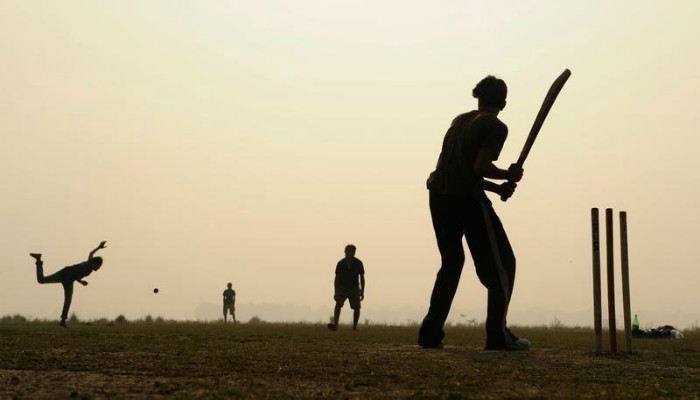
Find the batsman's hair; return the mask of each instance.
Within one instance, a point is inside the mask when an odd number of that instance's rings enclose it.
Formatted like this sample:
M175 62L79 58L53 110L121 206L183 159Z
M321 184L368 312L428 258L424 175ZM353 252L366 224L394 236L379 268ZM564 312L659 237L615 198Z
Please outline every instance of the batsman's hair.
M489 75L477 84L472 91L472 95L479 100L479 102L485 105L502 108L505 107L507 94L507 86L503 80L491 75Z
M348 244L345 248L345 251L349 251L348 250L355 252L356 250L356 246L352 244Z
M99 267L103 264L103 260L102 257L98 256L97 257L93 257L90 261L91 265L96 266L94 267Z

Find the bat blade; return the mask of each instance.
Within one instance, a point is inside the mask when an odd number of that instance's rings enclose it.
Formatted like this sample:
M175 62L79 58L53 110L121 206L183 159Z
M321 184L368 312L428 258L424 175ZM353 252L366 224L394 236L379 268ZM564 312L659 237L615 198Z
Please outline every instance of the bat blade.
M546 95L529 133L527 139L518 159L517 164L522 167L525 161L528 156L538 134L549 112L562 88L571 75L571 71L567 69L560 74L558 78L554 81Z
M552 84L545 97L529 133L516 164L522 167L529 154L532 147L546 118L558 95L571 75L571 71L567 69L562 72ZM501 201L505 201L508 199L501 196Z

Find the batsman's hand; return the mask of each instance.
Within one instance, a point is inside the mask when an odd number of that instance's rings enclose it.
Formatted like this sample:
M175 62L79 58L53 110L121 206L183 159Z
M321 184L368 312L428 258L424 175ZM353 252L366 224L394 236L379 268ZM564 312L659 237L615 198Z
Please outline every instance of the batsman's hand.
M505 202L506 201L512 196L517 186L517 184L509 181L510 182L505 182L500 185L499 186L500 190L499 193L501 197L501 200Z
M99 249L103 249L107 247L106 245L106 241L102 241L99 245L98 247Z
M523 176L523 172L524 172L522 167L516 163L512 163L508 169L509 176L508 181L513 183L517 183L521 180Z

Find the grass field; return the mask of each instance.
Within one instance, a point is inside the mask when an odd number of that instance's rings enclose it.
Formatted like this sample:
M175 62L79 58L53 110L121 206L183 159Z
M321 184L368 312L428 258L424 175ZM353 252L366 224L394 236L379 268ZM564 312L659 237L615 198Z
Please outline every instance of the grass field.
M78 323L65 330L52 323L0 323L0 398L102 398L106 397L247 398L426 398L700 398L700 336L698 331L687 332L684 340L635 340L636 353L596 356L591 352L593 331L586 329L552 328L520 328L513 331L533 342L530 352L484 352L482 328L456 327L447 329L446 347L441 350L422 350L415 345L417 327L362 326L357 333L344 326L337 332L330 332L320 325L292 324L152 323Z

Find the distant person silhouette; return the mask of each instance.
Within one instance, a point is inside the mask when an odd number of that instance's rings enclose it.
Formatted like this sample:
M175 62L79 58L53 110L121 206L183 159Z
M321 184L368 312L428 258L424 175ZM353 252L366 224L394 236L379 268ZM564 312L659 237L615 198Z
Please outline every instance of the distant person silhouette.
M42 254L40 253L29 253L35 260L37 281L41 284L58 283L62 284L64 291L64 302L61 317L60 326L65 327L69 309L71 304L73 291L73 285L76 281L85 286L89 284L83 279L93 272L99 270L104 260L100 257L93 257L97 251L106 247L106 241L102 241L95 249L90 252L87 261L71 266L65 267L52 275L44 276Z
M356 250L356 246L350 244L345 247L345 257L336 264L334 286L335 291L334 298L335 302L334 317L333 323L327 325L328 329L335 331L338 327L340 313L346 299L349 301L350 306L353 311L353 330L357 330L357 326L360 316L361 302L364 298L365 280L364 275L365 273L363 263L355 257Z
M227 283L227 289L223 293L223 308L224 324L227 320L227 315L229 312L235 325L236 321L235 312L235 308L236 292L232 288L232 283Z
M504 229L484 191L493 192L506 199L513 195L516 184L523 176L523 169L514 163L506 170L500 169L492 163L498 159L508 133L507 126L498 119L498 114L506 105L507 87L504 81L490 75L478 83L471 94L478 99L478 109L456 116L445 136L436 169L430 175L427 182L431 215L442 263L437 275L430 300L430 306L420 328L418 342L423 348L439 348L443 346L444 333L443 328L456 292L465 260L462 237L466 237L479 280L488 290L488 301L486 327L486 350L527 350L530 344L527 340L518 338L507 328L506 319L515 277L515 257ZM506 181L499 184L490 180Z

